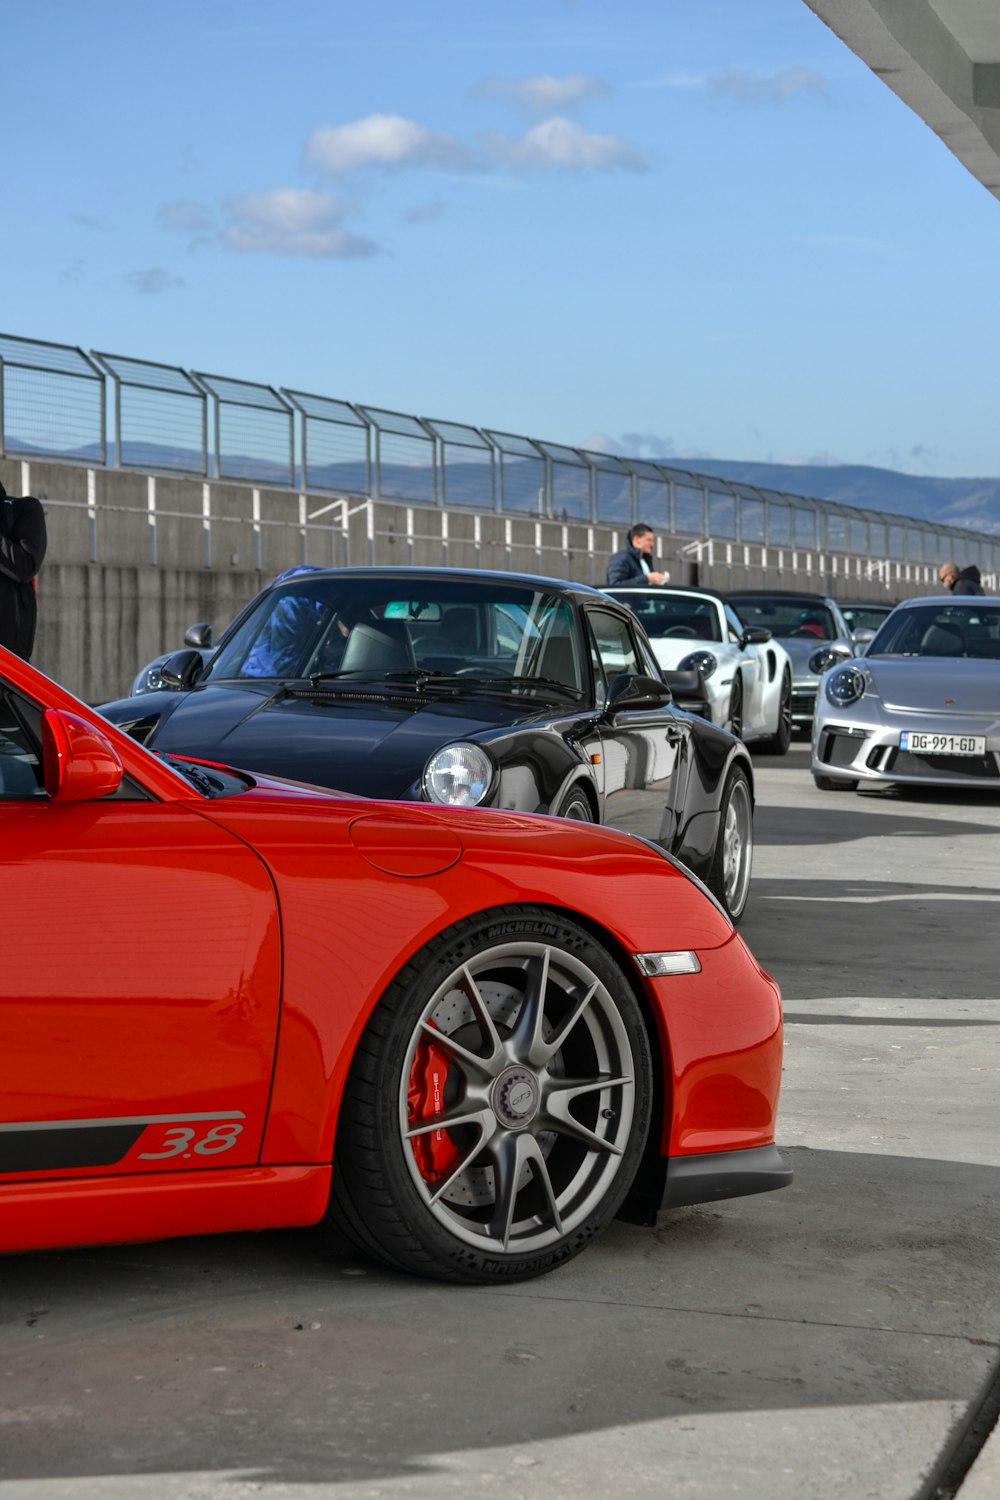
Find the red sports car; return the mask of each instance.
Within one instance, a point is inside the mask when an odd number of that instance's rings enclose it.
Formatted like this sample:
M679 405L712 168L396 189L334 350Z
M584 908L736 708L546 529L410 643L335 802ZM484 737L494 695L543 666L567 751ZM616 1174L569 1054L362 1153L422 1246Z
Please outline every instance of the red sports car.
M361 1248L394 1267L455 1281L478 1282L533 1276L573 1256L616 1215L651 1223L660 1207L782 1187L791 1177L773 1142L781 1063L781 998L712 896L659 849L627 834L553 818L347 798L206 763L155 757L26 664L0 649L0 779L5 937L0 984L0 1249L21 1250L316 1223L328 1214Z

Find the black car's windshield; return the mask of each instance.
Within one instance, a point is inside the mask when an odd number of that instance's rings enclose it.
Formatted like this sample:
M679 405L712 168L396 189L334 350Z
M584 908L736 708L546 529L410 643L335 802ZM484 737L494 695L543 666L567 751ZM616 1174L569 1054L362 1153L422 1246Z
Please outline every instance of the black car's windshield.
M513 692L552 691L556 696L583 697L587 678L571 602L560 595L503 580L417 580L402 574L397 578L300 575L263 593L258 603L222 643L202 681L242 679L305 679L315 684L376 680L383 685L428 685L436 683Z
M967 603L954 602L920 605L899 609L885 621L866 652L866 658L891 655L901 656L987 659L1000 663L1000 606L985 607L981 601L970 598Z
M770 628L773 637L824 640L836 640L839 634L834 614L825 604L804 598L782 598L765 594L759 595L738 594L733 600L734 606L747 625Z
M654 595L637 589L606 590L614 598L628 607L640 619L649 638L674 638L720 642L724 639L719 608L713 599L694 595L672 594L660 589Z

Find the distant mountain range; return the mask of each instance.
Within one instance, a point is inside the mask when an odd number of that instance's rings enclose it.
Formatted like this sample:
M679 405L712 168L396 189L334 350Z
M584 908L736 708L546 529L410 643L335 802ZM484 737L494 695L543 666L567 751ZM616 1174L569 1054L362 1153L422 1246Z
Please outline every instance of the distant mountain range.
M848 505L861 510L881 511L1000 536L1000 479L926 477L863 465L793 465L701 458L691 461L666 458L658 460L666 466L775 491ZM208 456L189 448L135 440L122 443L121 461L125 466L199 475ZM219 455L221 476L282 487L301 483L301 467L289 468L287 459L237 453ZM434 479L429 463L400 463L384 455L380 472L383 497L433 503ZM452 455L447 461L445 499L453 504L489 507L491 500L489 472L481 463L466 463ZM365 494L368 482L366 464L360 460L318 462L314 455L309 465L309 486L350 495ZM526 514L536 511L540 479L539 459L506 460L504 472L505 508ZM562 465L554 500L556 511L569 519L582 519L588 515L589 495L586 470ZM628 499L625 490L614 501L605 495L601 519L628 523ZM91 444L55 456L100 464L105 460L98 445ZM8 451L42 456L49 451L25 441L12 440ZM114 462L114 447L109 443L106 461Z
M892 512L938 524L1000 535L1000 479L925 477L862 465L835 466L774 464L698 458L691 465L691 471L759 487L822 500L838 502L861 509Z

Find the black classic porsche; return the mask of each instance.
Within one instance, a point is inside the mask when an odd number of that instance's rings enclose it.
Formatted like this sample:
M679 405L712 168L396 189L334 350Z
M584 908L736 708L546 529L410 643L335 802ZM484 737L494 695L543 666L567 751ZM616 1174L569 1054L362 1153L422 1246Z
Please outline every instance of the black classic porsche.
M156 662L157 689L101 706L101 713L156 752L187 755L367 796L550 814L606 824L651 840L701 878L736 921L747 903L752 853L753 778L749 753L731 734L678 708L634 613L595 589L540 577L446 569L298 569L264 589L229 626L214 649L204 626L195 633L200 644Z

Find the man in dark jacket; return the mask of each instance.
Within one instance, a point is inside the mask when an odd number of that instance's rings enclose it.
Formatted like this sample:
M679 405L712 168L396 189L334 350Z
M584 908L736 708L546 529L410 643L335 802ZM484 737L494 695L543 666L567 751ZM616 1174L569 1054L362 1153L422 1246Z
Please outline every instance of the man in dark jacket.
M34 643L37 615L34 580L46 552L47 533L43 506L35 497L9 498L0 482L0 644L24 659L29 660Z
M974 564L961 570L953 560L940 564L938 575L940 581L955 595L983 595L980 571Z
M655 541L653 529L647 523L636 523L627 534L628 546L612 556L607 567L606 586L633 587L649 584L660 585L669 581L669 572L652 570L652 553Z

